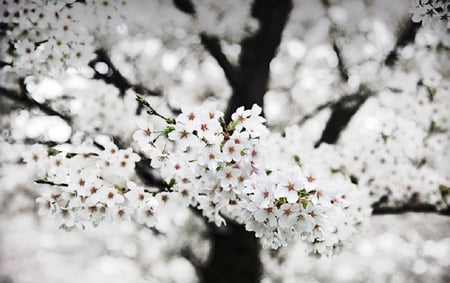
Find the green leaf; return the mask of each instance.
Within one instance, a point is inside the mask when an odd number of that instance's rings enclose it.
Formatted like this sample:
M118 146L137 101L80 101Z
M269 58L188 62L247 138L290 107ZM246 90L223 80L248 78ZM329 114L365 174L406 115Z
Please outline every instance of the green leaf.
M57 150L53 148L49 148L47 151L48 156L54 156L60 153L62 151Z
M350 181L354 184L357 185L359 181L358 177L356 177L356 176L352 174L348 177L350 177Z
M171 126L167 126L163 131L162 134L166 136L167 138L168 136L168 134L176 129L174 128L176 127Z
M303 209L306 209L308 204L308 200L306 198L302 198L301 200L300 198L300 204L302 205Z
M446 131L446 129L439 126L436 122L432 120L429 127L428 132L429 135L437 133L445 133Z
M149 103L142 97L138 95L136 95L136 101L141 104L147 107L150 107Z
M297 193L300 198L304 197L308 195L308 191L307 193L306 189L303 189L297 192Z
M441 192L441 196L445 198L446 197L450 195L450 187L448 186L443 185L439 185L439 191Z
M232 121L228 124L227 129L229 131L233 131L236 127L239 122L240 121Z
M338 173L342 173L342 169L340 168L330 168L331 173L334 174Z
M169 124L175 124L175 119L171 118L166 118L166 123Z
M301 167L301 160L299 156L298 155L294 155L293 157L296 164Z
M278 199L277 200L275 204L278 208L283 204L287 203L287 199L286 197L282 197Z
M169 182L168 187L171 188L176 184L176 179L175 178L171 178Z
M76 153L67 153L66 156L66 158L70 159L71 158L72 158L78 154Z
M121 194L123 194L129 191L127 188L117 184L114 184L114 188Z
M427 86L428 96L429 101L431 102L433 101L436 94L437 93L437 89L435 88L434 88Z

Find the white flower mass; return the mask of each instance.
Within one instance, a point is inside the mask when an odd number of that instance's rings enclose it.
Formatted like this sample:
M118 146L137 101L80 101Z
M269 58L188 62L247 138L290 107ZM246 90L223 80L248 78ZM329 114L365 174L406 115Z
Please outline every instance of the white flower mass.
M209 282L422 282L449 282L450 244L449 226L450 196L450 2L446 0L359 1L355 0L302 1L298 0L176 0L172 1L110 0L0 0L0 282Z

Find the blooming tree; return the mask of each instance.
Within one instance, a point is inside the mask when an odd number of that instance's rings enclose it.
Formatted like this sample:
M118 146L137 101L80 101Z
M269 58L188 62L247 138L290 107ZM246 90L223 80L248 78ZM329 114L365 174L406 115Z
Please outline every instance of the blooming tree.
M426 212L448 214L450 175L448 164L449 126L449 8L448 1L415 1L393 5L388 14L380 15L382 4L353 1L319 1L306 3L299 1L151 1L3 1L0 18L1 38L1 88L4 133L2 137L2 184L10 191L26 186L30 197L36 199L38 214L48 216L61 228L70 231L108 222L118 225L126 221L160 234L179 210L203 219L212 242L210 256L200 261L194 246L180 251L195 267L200 280L207 282L258 282L260 277L259 242L264 249L293 249L300 240L307 245L305 253L330 256L344 248L367 223L371 214ZM17 166L27 176L15 181L11 176ZM398 26L398 37L388 28L389 22Z

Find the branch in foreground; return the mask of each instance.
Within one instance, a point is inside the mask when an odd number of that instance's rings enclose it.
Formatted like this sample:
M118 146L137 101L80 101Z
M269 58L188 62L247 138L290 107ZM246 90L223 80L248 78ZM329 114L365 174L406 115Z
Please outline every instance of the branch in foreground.
M97 58L89 62L89 66L95 71L94 79L102 80L107 83L113 85L119 89L121 95L123 96L128 89L133 89L137 93L142 95L159 96L161 95L160 91L151 90L139 84L138 85L132 84L124 77L114 65L107 54L106 50L102 49L98 49L96 52ZM108 71L104 74L97 71L95 67L97 63L104 63L108 66Z
M21 94L14 90L8 89L0 86L0 96L4 97L28 108L37 108L44 113L48 115L57 116L69 123L71 123L71 118L65 115L58 112L46 104L38 102L25 93Z
M149 165L151 161L140 154L141 158L142 159L138 162L137 162L135 166L135 170L136 174L139 178L146 186L153 187L160 189L162 191L166 191L168 188L168 184L164 181L162 179L158 178L151 173L151 169Z
M158 189L161 191L166 191L169 189L169 185L162 179L157 177L151 173L152 169L150 165L151 160L146 157L142 152L136 152L141 157L140 161L135 163L135 171L137 176L142 182L144 184L149 187L153 187ZM119 137L114 136L113 139L114 143L120 148L125 148L129 146Z

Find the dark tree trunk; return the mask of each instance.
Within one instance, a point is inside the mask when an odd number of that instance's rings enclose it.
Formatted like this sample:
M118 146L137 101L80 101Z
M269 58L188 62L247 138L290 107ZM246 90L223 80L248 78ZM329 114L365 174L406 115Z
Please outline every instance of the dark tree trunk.
M249 108L255 103L263 108L263 98L268 86L270 61L274 58L281 41L282 33L293 5L291 0L255 0L252 9L252 16L258 20L259 24L259 29L257 33L250 37L244 39L241 44L242 48L239 60L239 65L236 69L235 74L235 85L233 86L233 91L226 113L226 118L229 119L231 115L238 107L242 106Z
M225 60L221 53L220 46L210 38L203 36L202 39L205 46L223 69L233 91L225 116L226 120L229 121L232 113L239 107L251 108L254 103L263 107L263 100L268 84L270 63L277 51L288 16L292 8L292 0L255 0L252 7L252 16L259 21L259 30L253 35L243 40L241 44L242 47L238 66L232 68ZM228 220L226 228L218 228L213 225L209 224L209 231L212 244L211 253L208 261L201 271L201 280L206 283L218 283L222 282L245 283L259 282L262 268L259 256L259 243L254 234L245 230L245 226Z
M210 224L209 231L212 247L208 262L202 269L202 282L207 283L211 282L218 283L227 283L231 282L236 283L256 283L260 281L261 265L259 257L259 244L253 233L246 231L244 225L238 224L228 219L226 227L220 228L215 227L214 224Z

